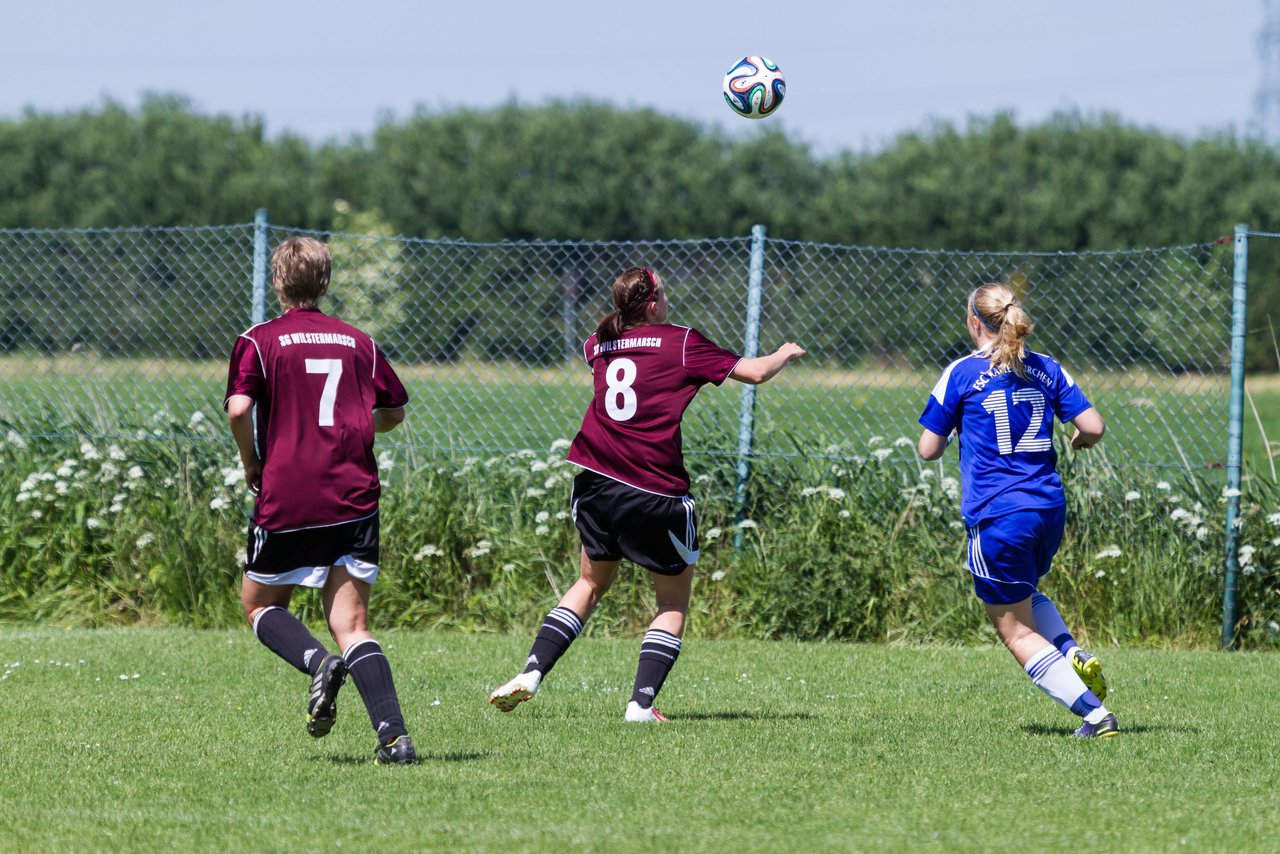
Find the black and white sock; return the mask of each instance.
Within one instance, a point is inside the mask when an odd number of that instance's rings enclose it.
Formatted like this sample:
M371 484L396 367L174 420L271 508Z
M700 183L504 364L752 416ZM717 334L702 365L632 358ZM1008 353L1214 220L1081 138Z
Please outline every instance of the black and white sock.
M651 707L667 676L678 658L681 647L681 638L665 631L651 628L644 637L642 643L632 700L643 708Z
M576 613L566 607L558 606L548 613L534 641L524 672L539 671L545 676L569 647L582 630L582 622Z
M388 660L377 640L367 639L352 644L343 654L348 670L366 706L371 723L380 742L385 744L407 733Z
M271 606L260 611L253 621L253 630L259 641L295 668L309 675L314 675L328 651L295 616L286 609L279 606Z

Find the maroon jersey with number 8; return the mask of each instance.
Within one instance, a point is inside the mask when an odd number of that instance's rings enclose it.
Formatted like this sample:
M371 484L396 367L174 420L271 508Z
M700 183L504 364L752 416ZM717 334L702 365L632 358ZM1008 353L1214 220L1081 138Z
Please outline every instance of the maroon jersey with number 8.
M570 462L645 491L677 498L688 494L690 482L683 463L681 417L701 386L709 382L720 385L742 357L713 343L696 329L670 324L652 324L628 330L616 341L598 343L594 333L584 343L584 357L593 370L594 396L566 458Z
M253 522L266 530L276 532L340 524L369 516L377 510L380 488L374 452L373 410L403 407L409 398L400 380L367 334L316 309L294 309L272 320L250 328L237 339L231 357L225 402L235 395L247 396L256 402L256 439L263 472Z

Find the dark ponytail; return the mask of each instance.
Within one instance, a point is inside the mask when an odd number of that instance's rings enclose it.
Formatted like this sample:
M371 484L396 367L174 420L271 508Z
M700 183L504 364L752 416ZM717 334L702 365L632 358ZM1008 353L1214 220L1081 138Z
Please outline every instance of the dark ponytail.
M615 308L601 319L596 332L597 341L601 343L618 339L629 328L642 322L648 304L653 298L657 288L657 278L650 267L631 267L618 276L613 283L611 290L612 301Z

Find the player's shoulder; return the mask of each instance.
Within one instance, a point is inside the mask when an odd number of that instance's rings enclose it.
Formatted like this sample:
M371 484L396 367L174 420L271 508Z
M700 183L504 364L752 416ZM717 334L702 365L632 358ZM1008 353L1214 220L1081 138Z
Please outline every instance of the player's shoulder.
M975 351L959 357L947 364L942 370L939 381L940 386L955 382L965 382L977 377L989 368L989 359L980 351Z

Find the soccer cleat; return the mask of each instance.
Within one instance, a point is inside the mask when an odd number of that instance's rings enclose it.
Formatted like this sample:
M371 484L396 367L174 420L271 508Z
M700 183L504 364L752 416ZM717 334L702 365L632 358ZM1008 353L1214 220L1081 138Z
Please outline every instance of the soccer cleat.
M626 710L624 718L627 723L667 723L669 719L654 707L643 708L635 701L629 701Z
M377 749L375 755L375 764L381 765L408 764L413 764L417 762L416 752L409 735L402 735L386 744L381 744Z
M541 673L537 671L529 671L518 675L492 692L489 702L502 712L510 712L521 703L533 698L537 691L541 680Z
M1118 732L1118 724L1116 716L1112 713L1108 713L1102 720L1093 724L1084 721L1081 726L1074 734L1074 738L1107 738L1116 736Z
M1108 684L1102 672L1102 667L1100 661L1090 653L1077 647L1071 653L1070 657L1074 670L1090 691L1100 700L1105 700L1108 693Z
M312 737L321 738L328 734L337 720L336 697L347 676L347 664L341 656L329 653L322 661L318 670L312 680L308 702L307 731Z

